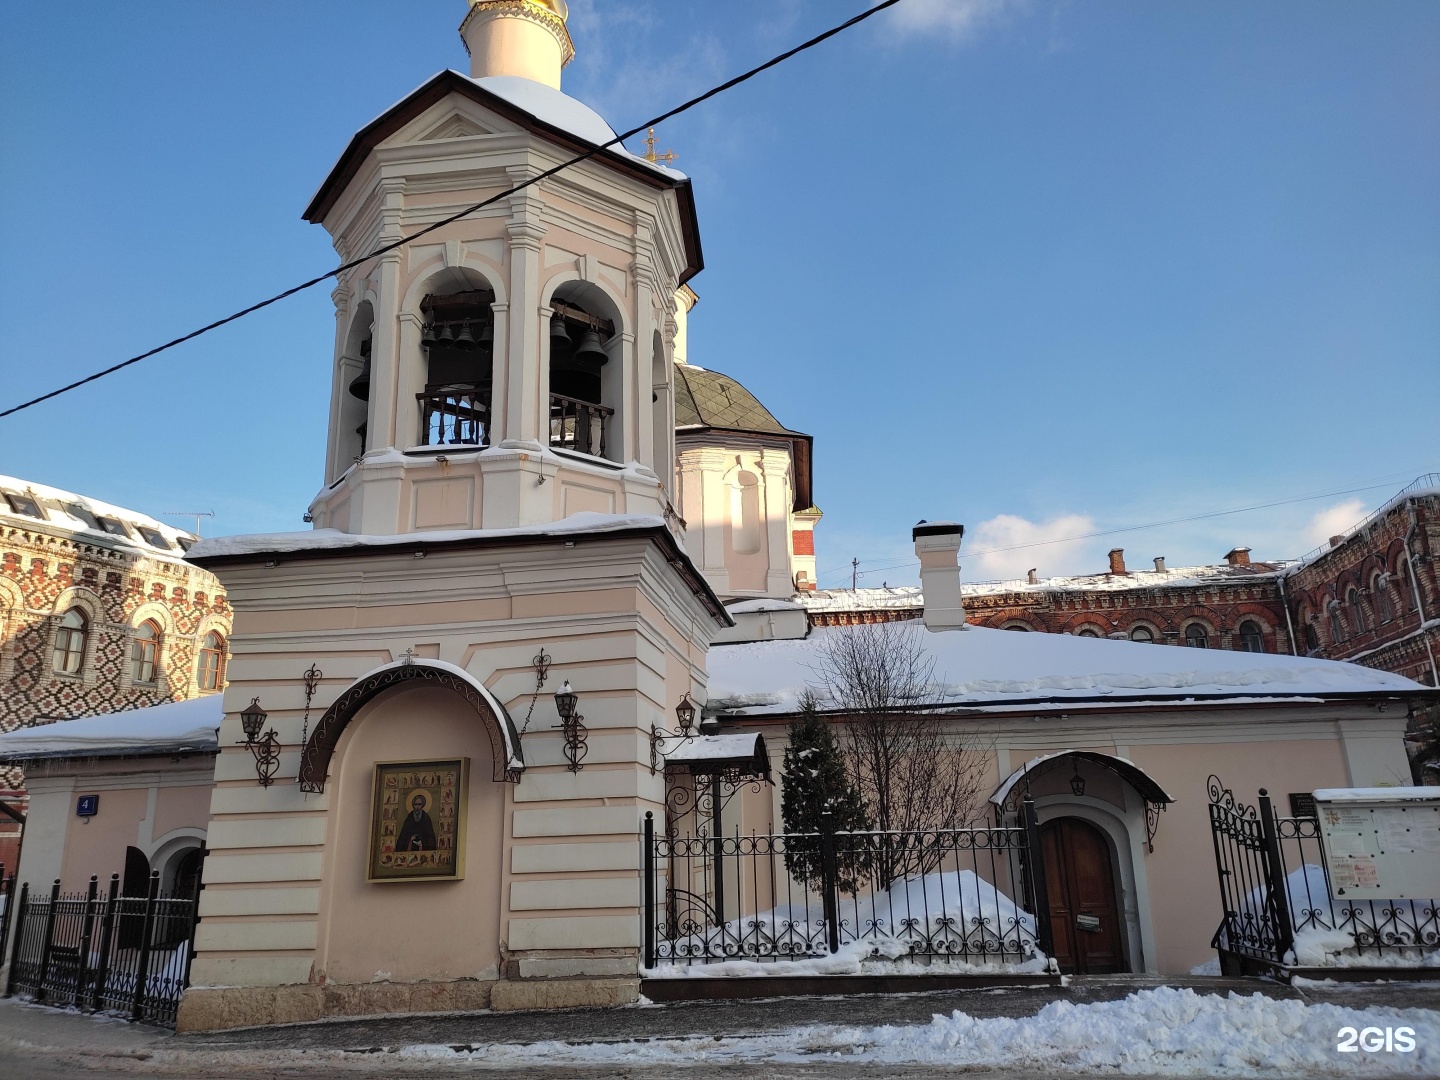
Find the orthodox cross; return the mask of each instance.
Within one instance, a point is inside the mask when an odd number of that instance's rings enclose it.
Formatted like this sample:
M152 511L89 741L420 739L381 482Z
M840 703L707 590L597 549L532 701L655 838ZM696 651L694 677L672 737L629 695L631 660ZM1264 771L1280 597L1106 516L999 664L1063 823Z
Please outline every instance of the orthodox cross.
M402 659L402 666L411 666L415 657L415 653L413 647L408 647L404 652L400 654Z
M643 140L647 150L642 156L651 163L672 163L678 158L676 154L672 149L662 153L657 153L656 146L655 130L652 126L648 131L647 139Z

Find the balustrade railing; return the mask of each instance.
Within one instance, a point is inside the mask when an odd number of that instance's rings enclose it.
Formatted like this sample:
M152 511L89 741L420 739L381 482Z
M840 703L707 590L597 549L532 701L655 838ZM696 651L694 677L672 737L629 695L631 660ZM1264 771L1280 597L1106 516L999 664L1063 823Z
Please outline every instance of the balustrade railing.
M600 457L606 457L606 432L609 418L614 415L614 410L598 404L551 393L550 398L550 445Z
M427 446L460 445L484 446L489 444L491 388L472 385L457 384L431 387L417 395L421 413L420 443Z

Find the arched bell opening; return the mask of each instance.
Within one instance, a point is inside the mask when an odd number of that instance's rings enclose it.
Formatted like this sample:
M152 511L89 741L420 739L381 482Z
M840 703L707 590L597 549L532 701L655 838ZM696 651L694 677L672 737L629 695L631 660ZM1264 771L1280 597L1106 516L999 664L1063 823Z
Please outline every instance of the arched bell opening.
M475 273L457 269L448 272L421 301L422 329L420 343L425 359L425 387L418 395L420 409L420 445L489 445L491 437L492 395L495 344L494 291Z
M368 404L370 397L371 359L373 347L374 313L370 301L361 303L351 323L344 348L339 359L337 376L339 384L338 405L336 472L342 472L366 452L368 437Z
M612 457L612 424L620 394L618 364L611 365L612 353L620 347L612 305L601 289L582 281L563 283L550 302L552 313L549 329L549 438L550 446L600 457Z

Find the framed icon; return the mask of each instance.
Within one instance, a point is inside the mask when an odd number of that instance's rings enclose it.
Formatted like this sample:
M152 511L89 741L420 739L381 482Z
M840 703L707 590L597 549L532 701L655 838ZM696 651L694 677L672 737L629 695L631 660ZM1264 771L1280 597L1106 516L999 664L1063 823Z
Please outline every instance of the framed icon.
M469 773L469 758L440 760L375 763L367 877L372 882L431 880L460 880L464 873L464 846Z

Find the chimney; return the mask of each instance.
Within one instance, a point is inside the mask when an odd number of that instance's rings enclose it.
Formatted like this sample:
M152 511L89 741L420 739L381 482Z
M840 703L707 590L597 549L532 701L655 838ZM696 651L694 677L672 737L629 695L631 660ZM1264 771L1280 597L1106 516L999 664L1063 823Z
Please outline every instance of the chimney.
M1345 541L1345 536L1342 534L1329 537L1329 547L1333 549L1341 545Z
M473 78L493 76L516 76L560 90L562 69L574 57L574 48L566 26L567 7L558 0L528 0L519 4L513 0L470 0L469 10L460 27L460 34L471 60L470 73Z
M1128 572L1125 565L1124 558L1124 551L1120 548L1110 549L1108 554L1109 560L1109 573L1119 575L1126 575Z
M1166 572L1165 558L1164 556L1154 557L1154 568L1156 572Z
M1245 566L1251 564L1250 554L1250 549L1243 547L1237 547L1232 549L1225 555L1225 559L1228 564L1232 566Z
M961 593L958 554L964 533L963 525L951 522L921 522L911 531L916 553L921 563L921 582L924 599L923 619L927 629L934 631L967 629Z
M1032 585L1038 584L1037 568L1032 568L1027 571L1027 584Z

